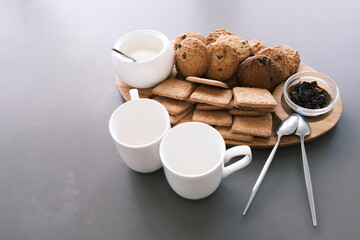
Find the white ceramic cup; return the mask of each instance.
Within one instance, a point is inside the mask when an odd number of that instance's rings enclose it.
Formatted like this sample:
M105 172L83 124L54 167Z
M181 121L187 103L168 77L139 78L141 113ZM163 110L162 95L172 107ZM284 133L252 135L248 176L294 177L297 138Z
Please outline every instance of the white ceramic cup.
M188 122L176 126L167 133L161 142L160 147L160 156L168 183L175 192L181 196L188 199L200 199L208 196L214 192L218 187L222 179L228 176L234 172L246 166L251 162L252 156L251 150L249 146L236 146L226 150L226 146L224 140L217 130L207 124L196 122ZM244 155L243 158L225 167L224 164L234 157Z
M171 128L169 114L165 107L156 101L155 100L139 98L137 89L130 89L131 100L119 106L112 114L109 121L109 130L120 156L128 167L138 172L146 173L155 171L161 168L162 166L159 153L159 146L162 139L170 128Z
M170 75L174 65L174 53L172 45L167 37L163 33L152 30L138 30L127 34L118 39L114 46L114 48L138 60L135 62L113 51L112 54L112 60L116 73L121 81L135 88L151 88L163 81Z

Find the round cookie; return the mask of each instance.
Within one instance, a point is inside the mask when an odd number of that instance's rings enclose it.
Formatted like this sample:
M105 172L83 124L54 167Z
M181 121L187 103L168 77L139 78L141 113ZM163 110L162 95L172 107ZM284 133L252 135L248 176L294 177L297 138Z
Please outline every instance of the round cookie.
M207 48L210 55L210 63L205 75L209 78L217 80L222 81L228 80L230 78L236 73L239 63L238 55L235 49L228 45L223 42L215 42L208 45Z
M207 70L209 65L209 54L207 48L203 42L197 39L193 38L185 38L181 43L181 47L178 47L175 51L175 64L177 72L185 77L189 76L193 76L197 77L199 76L203 76Z
M208 45L216 41L218 37L226 35L234 35L233 33L228 30L224 29L217 29L210 32L210 33L206 39L206 45Z
M279 72L273 62L269 57L260 55L257 55L250 57L240 64L237 74L237 86L242 87L248 87L265 88L272 92L277 84L276 79L280 78L279 77Z
M253 53L256 54L257 54L257 51L258 53L261 49L266 48L266 45L264 43L257 39L253 39L248 41Z
M278 46L272 47L276 49L280 49L284 52L288 59L289 65L289 74L291 75L295 74L298 70L300 63L300 57L298 52L299 51L294 49L289 46L285 45L280 45Z
M234 46L236 46L236 44L240 44L243 40L245 40L244 38L234 35L222 35L218 37L216 41L225 41Z
M178 47L180 47L182 46L178 44L187 38L193 38L197 39L201 41L205 44L206 44L206 37L199 33L195 32L183 32L176 38L174 43L174 47L175 51Z
M226 36L221 36L216 40L220 42L221 41L225 43L235 49L238 55L240 63L250 56L254 55L248 42L248 41L240 37L233 35L224 35Z
M260 55L268 56L273 62L275 64L279 71L279 79L276 81L279 83L282 81L286 80L289 76L289 63L287 57L283 51L281 49L277 48L265 48L261 50L257 53Z

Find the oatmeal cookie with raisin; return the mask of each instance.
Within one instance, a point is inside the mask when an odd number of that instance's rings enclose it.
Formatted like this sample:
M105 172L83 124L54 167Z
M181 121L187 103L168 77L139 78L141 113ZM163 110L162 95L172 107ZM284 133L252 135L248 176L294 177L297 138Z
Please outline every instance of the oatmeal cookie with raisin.
M206 75L208 78L223 81L230 79L236 72L239 64L239 60L238 55L235 49L227 44L221 41L217 41L206 46L210 55L210 64L207 70Z
M242 87L248 87L265 88L272 92L277 84L276 78L277 80L279 77L279 72L276 66L270 58L266 56L260 55L256 55L246 59L245 61L240 64L237 73L237 86Z
M205 44L206 44L206 37L201 34L202 33L192 32L184 32L177 36L176 40L175 38L174 47L175 50L182 45L180 43L187 38L193 38L197 39L201 41Z
M226 36L221 36L216 40L219 42L221 41L235 49L238 55L240 63L250 56L254 55L253 54L252 50L247 40L244 39L240 37L233 35L224 35Z
M257 53L260 55L268 56L273 62L275 64L279 71L279 79L275 80L279 83L286 80L289 76L289 71L290 73L289 67L289 63L288 59L286 55L281 49L277 48L265 48L261 50Z
M220 36L229 35L234 35L233 33L228 30L224 29L216 29L209 33L208 37L206 39L206 45L208 45L216 41Z
M262 49L266 48L267 46L261 41L257 39L251 39L253 40L249 40L248 42L251 48L253 53L256 54Z
M208 68L209 64L209 54L207 48L203 42L197 39L193 38L187 38L180 42L181 46L178 46L175 50L175 66L178 73L185 77L192 76L198 77L204 75Z
M289 46L285 45L274 46L275 49L281 49L286 55L288 59L289 63L289 74L292 75L296 73L297 73L301 61L299 55L298 50L294 49Z

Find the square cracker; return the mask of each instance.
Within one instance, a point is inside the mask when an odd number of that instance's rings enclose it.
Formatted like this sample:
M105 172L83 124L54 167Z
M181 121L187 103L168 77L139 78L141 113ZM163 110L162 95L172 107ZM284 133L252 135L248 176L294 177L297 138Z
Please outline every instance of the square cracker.
M253 141L254 137L250 135L246 135L237 133L231 132L231 127L227 127L217 126L215 128L223 137L225 139L237 140L242 141Z
M186 116L191 113L194 108L195 107L191 107L187 109L186 110L179 114L175 115L170 114L170 123L172 124L176 124Z
M229 87L226 83L216 80L203 78L190 76L186 78L186 80L192 82L206 85L213 86L217 87L224 88L228 89Z
M196 109L199 110L227 110L232 109L232 107L228 106L225 107L223 106L210 105L205 103L197 103L196 105Z
M167 79L159 84L152 90L152 94L170 98L182 100L188 100L189 97L197 87L197 84L192 83L184 80L174 79Z
M228 89L224 89L210 86L202 85L201 85L191 94L190 99L191 101L209 104L211 105L222 106L227 106L230 102L232 98L233 92L232 94L232 90Z
M160 103L166 108L169 113L173 115L177 115L183 112L187 109L193 106L193 103L188 102L175 99L168 98L160 96L156 96L152 99L157 101Z
M234 116L234 118L232 126L231 131L235 133L241 133L241 134L257 136L262 137L270 137L272 133L272 117L271 113L268 113L268 114L260 116Z
M230 114L233 115L252 116L256 116L263 115L267 113L274 112L274 108L267 108L249 107L236 107L234 98L233 98L230 103L229 106L231 107L229 110Z
M177 122L177 123L171 125L174 126L182 123L191 122L192 122L193 108L190 109L192 110ZM171 114L170 117L172 116Z
M229 112L232 115L249 116L256 116L265 115L266 113L267 112L262 112L254 110L245 110L237 108L232 108L234 109L230 109Z
M234 105L237 107L243 107L264 108L273 108L277 105L276 101L270 92L266 89L261 88L239 87L235 87L234 89L233 87L234 101Z
M195 108L192 120L194 121L201 122L211 125L220 126L231 126L232 124L232 117L229 113L229 112L224 110L214 111L204 111L196 110Z
M274 112L276 110L273 108L259 108L243 107L239 107L238 109L245 111L254 111L268 113Z

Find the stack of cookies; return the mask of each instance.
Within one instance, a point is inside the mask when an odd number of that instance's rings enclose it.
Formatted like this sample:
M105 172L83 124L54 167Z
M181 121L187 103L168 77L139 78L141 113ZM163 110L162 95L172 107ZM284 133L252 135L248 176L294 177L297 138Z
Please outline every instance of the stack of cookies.
M153 88L151 97L165 106L169 113L172 125L187 121L198 121L214 126L225 139L244 141L251 141L256 137L268 138L273 134L272 119L272 113L277 105L272 93L276 85L285 80L291 75L297 72L300 63L300 59L297 51L287 46L278 46L270 48L259 40L252 40L248 41L224 29L218 29L211 32L207 37L195 32L188 32L180 34L176 39L174 44L175 58L175 66L178 74L176 79L168 79Z
M265 88L271 91L281 82L285 80L291 75L297 72L300 62L300 57L297 50L285 45L281 45L273 47L268 47L258 39L248 40L236 35L229 31L224 29L216 29L209 34L207 38L199 33L193 32L184 32L177 37L174 44L175 62L176 69L180 76L186 77L190 76L199 77L204 77L225 82L230 81L235 79L237 86Z

